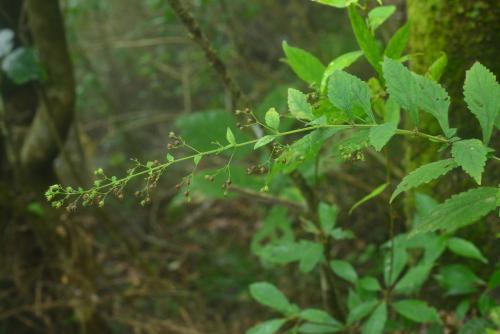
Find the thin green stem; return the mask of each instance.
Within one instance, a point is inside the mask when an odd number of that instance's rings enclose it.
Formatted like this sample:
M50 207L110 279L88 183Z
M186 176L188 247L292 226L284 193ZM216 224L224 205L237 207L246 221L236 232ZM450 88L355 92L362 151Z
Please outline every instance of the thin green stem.
M194 159L196 157L203 157L211 155L216 155L228 150L253 145L258 142L259 138L250 140L234 144L222 145L220 147L210 150L186 156L167 162L156 165L140 171L128 174L126 177L112 181L106 180L107 182L92 188L93 191L100 191L114 186L118 184L126 184L131 180L137 177L162 171L171 165ZM371 128L378 125L376 124L357 124L335 125L330 125L315 125L273 134L273 136L277 138L322 129L350 129ZM397 129L396 134L398 135L420 137L436 142L445 143L449 143L450 141L444 137L432 135L420 132L401 129ZM71 191L65 190L59 193L62 195L69 195L84 194L90 190L75 190Z

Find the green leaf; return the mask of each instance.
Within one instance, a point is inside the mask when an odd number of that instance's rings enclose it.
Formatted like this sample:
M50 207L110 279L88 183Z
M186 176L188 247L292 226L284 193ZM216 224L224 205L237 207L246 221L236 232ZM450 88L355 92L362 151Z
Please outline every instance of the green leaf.
M489 289L494 289L500 286L500 269L497 269L490 277L488 283L488 285Z
M389 5L385 6L379 6L372 9L368 14L368 20L370 27L373 31L375 30L381 25L395 12L396 8L394 5Z
M304 273L310 272L323 258L323 248L322 244L315 242L307 241L303 240L301 243L299 270Z
M322 202L320 202L318 209L318 213L321 227L323 231L327 234L332 230L335 225L338 213L338 208L334 205L330 205L326 203Z
M482 129L483 137L483 141L486 146L489 142L492 134L493 127L499 113L500 107L500 85L497 83L495 75L480 63L476 62L466 73L466 76L464 86L464 97L470 111L475 115L479 122Z
M349 211L349 215L358 207L368 201L376 197L382 193L386 188L389 184L388 183L384 183L376 188L369 194L364 197L353 205Z
M435 81L435 82L439 82L445 70L448 63L448 58L445 52L440 52L440 56L432 63L427 72L426 76Z
M410 24L406 23L393 35L388 44L384 52L385 56L395 60L400 59L404 50L405 50L408 43L409 33L409 25Z
M362 110L369 118L373 123L375 120L371 110L370 91L368 84L356 77L346 72L337 69L331 76L328 83L328 98L333 105L347 114L350 119L353 119L355 115L355 109L358 108Z
M314 0L312 1L317 2L326 5L338 8L345 8L349 6L351 4L357 3L359 1L357 0Z
M497 189L493 187L480 187L454 195L443 203L439 205L427 215L423 219L421 223L416 227L412 234L434 231L439 229L447 231L452 231L475 222L492 211L496 208L496 195Z
M46 213L44 208L40 202L34 201L28 204L26 208L26 211L38 217L44 218L45 216L46 218ZM1 35L1 30L0 33Z
M419 93L417 83L413 75L405 66L398 62L385 56L383 66L384 77L386 81L387 88L391 97L403 108L410 113L410 116L415 126L418 126L419 116L418 117L419 101Z
M278 112L277 112L275 108L271 108L266 112L265 117L265 119L266 125L275 130L278 130L280 123L280 116Z
M452 159L445 159L439 161L427 164L419 167L403 178L403 179L397 187L391 197L390 202L392 202L398 195L411 189L434 180L443 175L447 173L459 165Z
M381 287L377 279L373 277L369 276L365 277L364 277L359 280L359 286L363 289L367 291L380 291L381 289Z
M277 159L278 163L274 164L272 171L273 176L282 173L288 174L292 172L305 163L306 163L315 159L326 140L342 129L318 129L320 130L315 130L296 141L285 150ZM286 161L286 163L280 163L280 161Z
M13 48L14 44L13 37L14 39L14 34L12 30L8 29L4 29L0 30L0 57L3 57L10 53Z
M379 334L383 332L387 318L387 306L385 302L379 305L365 323L362 328L362 334Z
M445 135L449 138L455 134L455 130L449 129L448 112L450 101L450 97L444 88L437 83L423 76L414 74L415 79L418 87L418 95L419 97L418 102L419 108L430 114L436 118Z
M184 140L199 151L206 151L215 148L214 142L226 142L227 127L231 128L237 142L247 141L251 138L244 133L235 128L236 120L232 114L224 110L208 110L184 114L176 118L175 125L179 129L179 133ZM235 157L240 157L245 154L251 153L251 147L240 147L235 153Z
M195 166L199 166L198 165L201 160L203 156L201 155L197 155L193 158ZM167 159L169 159L169 154L167 154ZM172 161L174 160L170 160L168 161Z
M176 159L169 153L167 153L166 158L168 162L172 162ZM197 155L197 156L195 158L199 156ZM198 157L200 157L201 160L201 156ZM196 162L195 164L197 164Z
M321 83L320 91L324 94L327 86L327 82L330 76L337 70L342 70L348 67L361 57L364 53L361 51L353 51L344 54L336 58L329 63L323 75Z
M440 268L439 274L435 276L442 287L447 290L446 293L448 295L459 295L472 293L476 291L479 284L484 282L476 276L468 267L461 265L448 265Z
M275 286L267 282L258 282L250 285L250 294L257 302L261 304L269 307L282 313L286 315L290 314L294 308L289 302L282 292L278 290Z
M476 318L468 321L464 323L458 332L458 334L498 334L496 330L492 329L494 328L492 323L488 320L484 318Z
M288 106L291 113L294 117L298 119L313 120L314 116L312 113L312 109L311 105L307 102L307 96L298 90L291 88L288 91Z
M306 309L302 311L301 310L300 316L299 314L300 319L311 322L315 323L324 324L341 327L343 327L342 324L326 312L322 310L317 309L313 309L309 308L311 309Z
M362 319L370 314L374 309L377 306L378 302L377 300L371 300L358 304L357 306L353 307L348 316L347 323L349 325L354 323Z
M229 127L227 127L226 134L226 138L229 144L234 145L232 146L236 145L236 141L235 137L233 133Z
M395 134L397 129L397 123L393 122L388 122L371 128L369 136L370 143L377 151L381 151L381 150L389 141Z
M282 44L283 49L287 58L286 59L287 62L299 78L305 81L310 84L319 84L323 75L325 68L321 61L313 55L306 51L299 48L289 46L285 40Z
M276 137L271 135L266 135L262 137L256 142L254 146L254 150L255 150L268 144L273 141Z
M274 320L269 320L256 325L248 330L247 329L246 334L273 334L277 332L286 322L286 319L272 319Z
M464 320L466 315L469 310L471 305L470 304L469 300L465 299L457 306L455 311L456 317L460 320Z
M366 24L364 19L360 15L354 5L348 6L348 12L350 21L355 37L360 48L364 52L365 57L368 61L379 74L383 73L380 64L382 61L382 54L378 44L375 38L371 33Z
M339 326L325 325L324 324L308 323L310 322L302 324L298 329L299 334L300 333L307 334L325 334L336 333L343 330L343 327Z
M404 317L418 323L440 322L440 319L436 309L429 306L423 301L417 300L408 299L408 300L399 301L392 304L397 313L398 313Z
M7 55L2 62L2 69L12 81L18 85L26 83L30 81L41 79L42 75L41 69L34 51L32 48L19 47Z
M334 260L330 262L330 266L333 272L342 278L352 283L354 283L357 281L358 277L356 272L352 265L349 262L341 260Z
M453 144L451 152L453 157L457 164L461 166L464 171L468 174L480 185L481 183L481 177L484 170L485 164L487 159L486 156L488 152L486 148L480 140L476 139L470 139L468 140L463 140L455 142Z
M404 276L399 280L394 289L395 292L403 294L411 294L416 292L420 289L423 284L427 279L432 269L432 264L423 263L416 266L408 270Z
M447 246L452 252L456 254L464 257L476 259L484 263L488 263L488 261L482 254L478 248L471 242L461 238L453 237L447 241Z
M383 270L384 282L387 287L391 286L396 281L406 265L408 256L406 249L401 243L396 242L394 248L394 252L388 251L385 256L384 261L384 266ZM393 238L392 242L395 242Z
M270 243L257 250L256 253L259 257L265 261L272 263L279 264L285 264L296 261L299 261L301 257L300 253L302 248L300 244L291 240L281 240L281 239Z

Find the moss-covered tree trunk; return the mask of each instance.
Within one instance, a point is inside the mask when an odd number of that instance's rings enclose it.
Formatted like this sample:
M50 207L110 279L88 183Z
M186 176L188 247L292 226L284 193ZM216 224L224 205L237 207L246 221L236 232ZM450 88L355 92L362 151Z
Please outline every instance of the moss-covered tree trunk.
M418 73L425 73L430 65L444 52L448 58L448 64L442 78L441 82L449 93L452 101L449 114L451 126L459 129L458 136L465 138L476 137L481 139L479 123L472 114L468 112L463 101L462 90L466 70L470 68L475 61L479 61L490 69L498 76L500 72L500 62L498 57L500 50L500 8L496 0L461 1L447 0L407 0L407 11L410 28L409 46L411 55L411 69ZM430 145L426 142L416 140L409 143L406 148L406 155L405 168L407 172L412 171L418 166L441 158L437 145ZM432 194L440 198L462 190L468 185L463 182L464 175L453 175L457 178L445 186L432 188ZM420 127L423 131L439 134L440 130L435 121L428 115L423 115ZM407 197L406 208L407 215L413 212L413 202L411 197ZM498 138L494 138L490 146L498 145Z

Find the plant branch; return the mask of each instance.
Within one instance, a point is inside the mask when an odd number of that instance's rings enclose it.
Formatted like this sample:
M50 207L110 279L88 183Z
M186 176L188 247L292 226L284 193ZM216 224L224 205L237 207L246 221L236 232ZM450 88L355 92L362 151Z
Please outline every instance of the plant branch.
M202 49L205 54L205 56L212 66L230 93L232 101L232 110L239 105L243 96L242 92L238 84L230 75L225 64L218 55L208 39L201 29L194 17L185 7L181 2L181 0L167 0L172 9L184 25L193 41Z

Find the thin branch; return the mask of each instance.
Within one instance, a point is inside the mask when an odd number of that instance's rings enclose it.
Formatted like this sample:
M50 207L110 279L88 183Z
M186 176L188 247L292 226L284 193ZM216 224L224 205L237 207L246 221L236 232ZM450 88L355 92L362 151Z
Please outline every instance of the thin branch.
M225 64L218 55L208 39L193 16L185 7L180 0L167 0L173 10L188 31L191 38L203 51L206 57L222 81L226 88L230 92L232 101L232 108L238 107L242 101L243 95L241 90L238 84L230 75Z
M297 202L277 197L271 195L232 185L229 188L229 190L261 202L275 205L279 205L284 206L294 211L303 212L306 208L301 204Z

